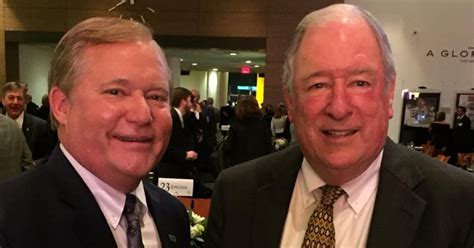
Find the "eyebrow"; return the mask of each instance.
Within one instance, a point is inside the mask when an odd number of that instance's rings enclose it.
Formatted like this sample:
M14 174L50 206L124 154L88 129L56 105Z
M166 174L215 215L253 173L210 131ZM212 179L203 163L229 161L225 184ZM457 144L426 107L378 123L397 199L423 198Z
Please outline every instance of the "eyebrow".
M129 84L129 80L121 78L115 78L111 80L106 82L106 84L115 84L124 85L124 86L128 84Z
M130 81L130 80L122 78L115 78L111 80L106 82L105 84L117 84L122 86L126 86L129 85ZM159 82L155 82L152 87L147 90L158 90L165 91L163 92L169 93L169 91L165 89L165 88L161 86L157 86L157 83ZM167 84L167 82L164 83Z
M357 75L366 74L373 75L375 74L375 70L371 68L367 67L362 67L364 68L358 68L346 70L338 70L336 71L341 71L349 74L350 75ZM329 70L320 70L311 73L303 78L303 80L307 80L312 78L315 77L319 77L327 75L329 75L333 72Z

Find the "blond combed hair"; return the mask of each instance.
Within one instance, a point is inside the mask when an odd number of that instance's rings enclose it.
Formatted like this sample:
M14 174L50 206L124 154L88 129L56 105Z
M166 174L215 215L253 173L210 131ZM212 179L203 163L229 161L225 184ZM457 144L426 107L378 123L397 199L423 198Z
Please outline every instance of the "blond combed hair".
M167 80L171 85L171 75L164 53L160 47L153 39L153 32L146 26L138 22L111 17L95 17L82 21L69 30L61 39L54 51L52 56L48 78L48 86L50 91L55 86L59 88L67 97L69 97L75 83L83 71L84 59L83 54L85 49L91 46L105 44L123 43L143 41L144 42L152 42L156 44L157 53L160 59L161 67L166 75ZM50 116L56 128L58 124L54 116Z

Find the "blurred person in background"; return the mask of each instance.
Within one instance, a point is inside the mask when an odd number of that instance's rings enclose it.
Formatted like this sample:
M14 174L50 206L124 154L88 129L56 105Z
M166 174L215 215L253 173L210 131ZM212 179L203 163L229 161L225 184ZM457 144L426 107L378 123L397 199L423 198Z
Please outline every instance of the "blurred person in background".
M271 128L272 134L274 138L286 138L284 134L285 132L285 127L287 124L287 115L285 115L285 111L284 106L279 105L276 109L274 116L272 117L271 124Z
M231 123L231 125L224 150L230 157L230 164L234 165L248 161L265 155L271 153L273 149L272 144L272 137L270 129L262 119L262 114L258 106L258 103L253 96L248 96L243 98L237 103L235 119Z
M220 127L223 138L226 138L228 133L228 131L227 130L223 130L223 127L221 126L228 126L235 116L235 111L232 105L232 101L228 101L227 104L227 105L221 107L220 110Z
M49 99L47 94L44 94L41 101L42 104L40 108L38 109L37 114L38 117L48 122L49 124L50 120L50 114Z
M9 118L5 116L0 114L0 180L7 179L20 174L24 170L32 168L33 166L32 154L25 140L25 138L21 130L15 122Z
M163 159L160 161L156 169L156 173L158 177L175 178L184 178L188 179L192 177L192 172L194 168L196 159L198 158L198 154L196 151L196 145L195 138L188 122L185 121L184 117L189 113L192 106L192 93L187 89L182 87L178 87L173 89L171 96L171 106L172 128L170 140Z
M429 134L429 144L433 145L435 149L433 155L434 157L440 154L445 152L450 142L451 136L451 132L449 124L445 122L445 112L437 112L435 119L430 125L429 130L428 128Z
M3 98L2 100L6 110L6 115L15 121L22 130L29 147L33 155L33 160L44 158L50 154L56 144L53 137L51 128L46 121L39 118L31 114L25 112L26 103L25 98L25 89L24 87L25 83L17 81L12 81L5 84L3 88Z
M470 118L466 114L466 107L462 106L457 106L456 117L453 129L453 140L454 144L457 154L457 165L466 170L467 166L467 157L472 151L472 145L473 139L471 136L471 122Z

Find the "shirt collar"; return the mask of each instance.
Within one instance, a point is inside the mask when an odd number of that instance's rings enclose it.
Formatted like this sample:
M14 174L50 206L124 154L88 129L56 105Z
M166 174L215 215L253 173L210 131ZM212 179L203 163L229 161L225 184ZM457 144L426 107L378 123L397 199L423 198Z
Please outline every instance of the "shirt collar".
M173 107L174 109L177 113L179 117L181 123L181 127L184 128L184 122L183 117L179 109L175 107Z
M7 116L12 119L18 124L20 128L22 128L24 121L24 115L25 111L21 111L23 112L15 119L11 118L8 114L7 112L6 114Z
M68 160L91 191L109 225L116 229L120 222L125 204L126 195L125 194L115 189L97 177L77 162L61 143L60 148ZM148 211L143 183L141 181L137 188L130 193L135 195L141 204L140 213L142 217Z
M354 179L342 185L341 188L346 192L347 198L347 202L357 215L368 201L371 195L376 191L378 183L379 175L383 152L383 149L377 157L363 173ZM316 199L313 194L322 186L326 184L323 180L313 169L305 158L303 160L301 169L303 181L302 193L306 196L305 198L304 207L309 207Z

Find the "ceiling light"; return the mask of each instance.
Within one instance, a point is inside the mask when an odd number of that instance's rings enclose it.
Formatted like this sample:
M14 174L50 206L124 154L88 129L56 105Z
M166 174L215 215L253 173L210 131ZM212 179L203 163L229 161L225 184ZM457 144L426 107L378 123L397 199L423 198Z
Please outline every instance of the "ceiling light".
M218 68L213 68L212 71L218 71Z
M248 64L252 63L252 61L251 60L247 60L247 61L244 62Z
M236 54L238 53L232 52L230 53L229 54L229 55L234 56L238 55Z
M193 66L197 66L199 64L197 63L192 63L191 65Z
M261 66L257 65L254 65L255 68L259 68Z

